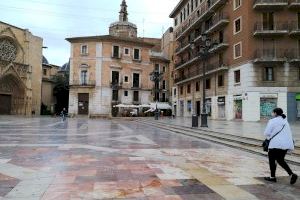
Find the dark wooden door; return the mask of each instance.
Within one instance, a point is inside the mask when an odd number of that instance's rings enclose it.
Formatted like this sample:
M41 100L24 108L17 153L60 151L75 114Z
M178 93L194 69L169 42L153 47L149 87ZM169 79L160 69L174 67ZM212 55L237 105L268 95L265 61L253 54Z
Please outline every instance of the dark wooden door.
M89 113L89 94L87 93L79 93L78 96L78 114L81 115L88 115Z
M11 95L4 95L0 94L0 115L8 115L12 113L10 113L11 109L11 99L12 99Z
M197 116L200 116L201 112L201 103L202 102L198 101L196 103L196 112Z

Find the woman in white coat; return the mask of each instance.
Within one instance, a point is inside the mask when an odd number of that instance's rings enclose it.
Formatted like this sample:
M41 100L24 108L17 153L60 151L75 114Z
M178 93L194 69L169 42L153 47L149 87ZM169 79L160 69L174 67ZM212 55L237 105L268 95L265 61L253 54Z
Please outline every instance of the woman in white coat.
M276 182L276 162L289 174L290 178L290 183L293 184L297 181L298 175L294 174L286 162L285 157L288 151L294 150L294 145L291 130L285 114L283 114L283 110L281 108L277 108L273 110L273 116L274 118L269 121L265 131L264 135L269 139L276 135L270 142L269 147L268 153L270 169L271 173L271 177L265 177L266 181Z

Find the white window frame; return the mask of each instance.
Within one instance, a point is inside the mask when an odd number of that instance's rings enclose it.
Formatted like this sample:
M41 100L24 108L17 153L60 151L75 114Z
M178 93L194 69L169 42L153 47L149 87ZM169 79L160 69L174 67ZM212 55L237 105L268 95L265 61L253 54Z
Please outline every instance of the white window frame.
M124 97L128 97L129 97L129 91L128 90L124 90L124 94L123 92ZM126 91L127 95L127 96L125 94Z
M131 53L130 48L126 47L124 47L124 52L122 53L126 56L130 56ZM126 54L126 50L128 50L128 54Z
M237 4L237 0L233 0L233 9L234 11L238 9L242 6L242 0L240 0L240 5L237 6L236 2Z
M240 85L241 83L241 69L236 69L235 71L234 69L233 75L234 81L234 85ZM236 77L235 76L236 72L238 72L239 70L240 76L240 81L238 82L236 82Z
M141 61L141 51L142 53L141 48L134 48L133 51L133 60ZM137 59L135 59L135 50L139 50L139 58Z
M88 55L88 51L89 53L88 49L89 49L87 44L81 44L80 49L80 54L83 55ZM86 47L86 52L83 52L83 47Z
M130 76L124 75L123 83L124 81L124 83L129 83L129 77ZM127 82L125 81L125 77L127 77L128 81Z
M112 46L112 50L111 54L113 58L114 56L114 47L117 46L119 47L119 53L118 58L121 58L121 47L122 46L118 45L113 44Z
M132 77L131 81L132 80L131 88L132 87L134 86L134 74L139 74L139 89L141 86L141 73L137 72L133 72L131 77Z
M112 83L113 82L112 77L112 75L113 71L118 72L119 72L119 78L118 82L121 83L121 71L118 69L112 69L110 72L110 82Z
M81 69L80 72L80 85L83 85L84 84L83 81L82 76L82 72L84 72L85 70L86 74L86 83L85 84L88 84L89 78L89 71L86 69Z
M233 56L235 60L241 58L243 54L242 52L243 52L242 42L241 41L239 42L235 44L234 43L233 50ZM239 45L240 45L240 56L236 56L236 46Z
M241 32L242 32L242 16L239 17L234 20L233 27L233 34L235 35ZM240 20L240 30L238 31L236 31L236 21L237 21Z

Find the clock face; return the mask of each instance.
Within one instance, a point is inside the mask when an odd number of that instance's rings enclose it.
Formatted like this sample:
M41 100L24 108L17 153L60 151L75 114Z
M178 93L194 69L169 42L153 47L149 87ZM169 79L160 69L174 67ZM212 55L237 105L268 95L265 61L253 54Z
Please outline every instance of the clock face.
M3 61L11 62L15 60L16 58L17 53L17 49L14 43L9 40L5 39L1 39L3 40L0 40L0 60Z

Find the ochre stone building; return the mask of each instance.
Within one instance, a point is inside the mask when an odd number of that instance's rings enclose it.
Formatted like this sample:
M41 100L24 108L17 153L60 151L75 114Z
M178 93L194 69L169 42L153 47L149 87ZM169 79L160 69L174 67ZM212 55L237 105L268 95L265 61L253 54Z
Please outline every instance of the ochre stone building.
M44 57L43 56L42 69L42 85L41 94L42 98L41 101L43 106L46 106L45 110L51 113L54 113L55 110L56 98L54 95L55 80L55 76L58 76L61 68L60 67L49 63L47 59Z
M219 119L253 121L264 120L270 118L273 108L281 106L288 115L289 120L295 120L300 118L300 33L300 1L295 0L180 0L170 15L174 20L174 34L176 43L174 80L178 90L174 98L178 99L177 104L177 116L190 116L194 113L200 115L203 100L202 89L204 83L206 95L205 105L209 115L213 119ZM209 49L210 56L207 60L200 56L203 34L207 35L215 45ZM205 61L207 78L203 79L203 65ZM195 48L191 49L193 43Z
M111 24L109 28L109 35L70 38L66 39L71 43L70 72L70 82L69 111L70 115L109 116L121 116L120 109L114 106L120 104L135 105L148 104L153 101L153 83L150 79L150 74L155 69L151 59L163 59L155 57L155 52L160 49L161 40L153 38L141 38L137 37L137 27L128 21L127 5L125 1L123 0L121 6L119 21ZM167 68L168 61L163 61Z
M23 29L1 22L0 23L0 114L14 114L23 115L40 114L41 99L42 65L42 46L43 42L42 38L32 35L27 29Z

